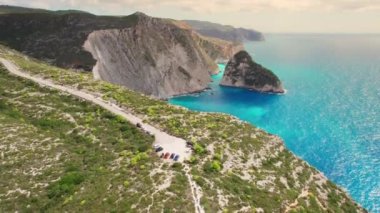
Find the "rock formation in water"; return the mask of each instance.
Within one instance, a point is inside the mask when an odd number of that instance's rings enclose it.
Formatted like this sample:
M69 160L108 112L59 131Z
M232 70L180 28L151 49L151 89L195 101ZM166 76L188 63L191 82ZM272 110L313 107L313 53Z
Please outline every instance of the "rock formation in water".
M249 54L245 51L240 51L234 55L232 59L228 62L220 85L225 86L238 87L250 89L261 92L270 93L284 93L284 89L281 82L277 76L271 71L254 62Z
M184 20L184 22L185 22L191 26L194 30L202 35L221 39L234 42L255 41L260 41L264 40L264 37L262 33L255 30L242 28L236 28L232 26L213 23L204 21L190 20Z

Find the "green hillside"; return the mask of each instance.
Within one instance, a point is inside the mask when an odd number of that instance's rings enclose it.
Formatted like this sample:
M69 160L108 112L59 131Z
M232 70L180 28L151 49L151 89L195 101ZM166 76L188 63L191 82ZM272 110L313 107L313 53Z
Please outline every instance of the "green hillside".
M148 207L151 212L194 212L190 187L181 164L172 165L165 163L153 153L150 147L153 138L141 132L124 120L90 103L82 101L63 93L41 87L29 81L11 76L1 67L0 72L0 144L1 148L0 181L0 212L14 211L25 212L45 211L138 212L146 212ZM91 74L71 71L53 67L0 46L0 57L9 59L27 72L63 85L67 85L89 93L96 93L106 100L111 100L142 118L147 122L173 135L194 142L195 148L192 159L186 163L191 169L191 176L202 190L201 204L206 212L224 211L229 212L240 210L244 212L264 211L269 212L364 212L345 192L303 161L297 158L285 148L281 140L231 116L220 114L194 112L170 105L163 101L155 100L121 87L93 79Z
M72 10L58 11L53 11L14 7L0 6L0 44L2 44L25 53L30 56L43 60L60 67L69 68L74 68L84 70L91 71L96 62L90 53L84 50L82 47L89 34L97 30L110 29L124 29L135 25L138 17L134 14L122 17L98 16L85 12Z

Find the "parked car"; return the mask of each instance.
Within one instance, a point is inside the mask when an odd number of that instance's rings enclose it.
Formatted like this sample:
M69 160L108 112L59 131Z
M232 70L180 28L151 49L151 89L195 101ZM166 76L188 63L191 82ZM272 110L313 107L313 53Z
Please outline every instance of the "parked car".
M161 158L165 157L164 156L164 153L162 153L160 157Z
M174 157L174 161L178 161L180 157L181 156L177 155Z
M170 156L170 159L172 159L176 156L175 155L173 152Z
M170 153L169 152L165 153L164 158L164 159L168 159L170 155Z
M152 146L154 147L152 148L156 149L160 147L160 145L156 144Z
M155 152L159 152L163 151L163 147L159 147L155 149Z

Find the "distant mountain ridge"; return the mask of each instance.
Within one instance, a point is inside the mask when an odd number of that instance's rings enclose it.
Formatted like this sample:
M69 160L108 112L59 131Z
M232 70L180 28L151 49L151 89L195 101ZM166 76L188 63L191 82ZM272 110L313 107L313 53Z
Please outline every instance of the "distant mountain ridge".
M91 14L89 13L84 11L78 10L60 10L54 11L42 9L34 8L20 7L16 6L4 5L0 5L0 14L11 14L20 13L18 14L25 13L48 13L59 14L78 13L84 13Z
M228 25L224 25L205 21L191 20L182 20L185 22L190 25L193 29L202 35L207 36L214 37L234 42L255 41L260 41L264 40L264 35L260 32L252 29L238 28Z

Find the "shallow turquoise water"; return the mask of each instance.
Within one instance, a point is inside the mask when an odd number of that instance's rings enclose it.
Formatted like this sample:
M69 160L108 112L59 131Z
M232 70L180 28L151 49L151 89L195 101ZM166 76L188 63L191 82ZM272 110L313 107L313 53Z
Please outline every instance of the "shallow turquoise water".
M372 212L380 212L380 36L348 35L269 35L266 42L254 42L245 44L246 48L257 62L273 70L280 78L288 91L286 95L266 95L240 89L218 87L218 82L223 74L213 76L214 81L211 85L212 90L204 92L196 96L184 96L171 99L170 103L183 106L193 110L228 113L236 116L270 132L277 134L283 138L287 147L297 155L304 159L324 173L330 179L348 190L352 197Z

